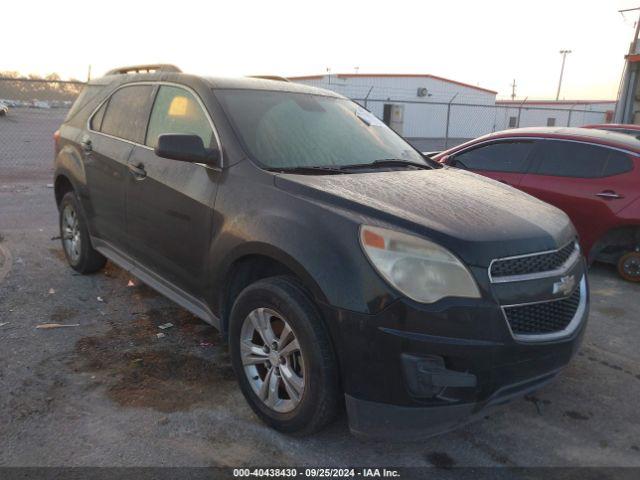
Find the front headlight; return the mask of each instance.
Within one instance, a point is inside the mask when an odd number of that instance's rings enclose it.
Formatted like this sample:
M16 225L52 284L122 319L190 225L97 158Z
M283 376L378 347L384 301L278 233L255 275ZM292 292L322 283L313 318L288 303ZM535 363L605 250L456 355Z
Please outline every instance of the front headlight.
M480 298L480 293L476 283L468 270L457 257L444 248L423 238L387 229L363 225L360 230L360 238L363 249L370 261L387 282L411 299L424 303L432 303L445 297L457 297Z

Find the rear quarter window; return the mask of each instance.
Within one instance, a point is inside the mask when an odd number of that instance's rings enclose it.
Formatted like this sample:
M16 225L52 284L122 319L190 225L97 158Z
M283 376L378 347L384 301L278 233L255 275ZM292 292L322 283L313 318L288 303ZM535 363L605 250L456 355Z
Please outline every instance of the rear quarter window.
M105 87L104 85L87 85L82 90L74 102L65 119L65 123L76 127L83 128L96 103L99 102L98 97L104 98L102 93Z
M103 118L106 111L108 105L108 101L105 101L92 117L90 121L90 126L91 130L97 131L101 131Z

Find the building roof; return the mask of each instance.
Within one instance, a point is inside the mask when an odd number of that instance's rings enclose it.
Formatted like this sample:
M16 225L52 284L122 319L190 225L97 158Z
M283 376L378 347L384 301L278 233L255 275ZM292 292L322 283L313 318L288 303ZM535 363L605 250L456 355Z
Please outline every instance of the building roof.
M547 100L534 100L530 101L516 100L496 100L496 104L511 105L521 105L525 106L530 105L576 105L597 104L601 104L616 103L616 100Z
M339 78L366 78L370 77L383 78L428 78L465 87L492 94L497 94L497 91L488 89L446 78L430 74L410 74L388 73L376 73L348 74L331 74ZM308 75L306 76L297 76L287 77L291 80L318 80L322 79L327 75Z

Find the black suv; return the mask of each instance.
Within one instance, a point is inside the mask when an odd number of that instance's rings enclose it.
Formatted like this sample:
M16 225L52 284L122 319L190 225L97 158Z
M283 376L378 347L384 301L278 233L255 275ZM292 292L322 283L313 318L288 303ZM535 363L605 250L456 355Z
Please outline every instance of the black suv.
M336 93L275 79L255 78L225 79L190 76L169 65L121 68L87 84L56 136L55 187L63 248L71 267L82 273L96 272L110 259L228 336L232 361L242 391L259 418L283 432L311 433L328 423L345 401L351 431L361 435L416 438L450 429L493 406L541 387L569 363L585 330L588 308L587 277L573 226L563 212L521 192L475 174L439 165L424 157L368 111Z

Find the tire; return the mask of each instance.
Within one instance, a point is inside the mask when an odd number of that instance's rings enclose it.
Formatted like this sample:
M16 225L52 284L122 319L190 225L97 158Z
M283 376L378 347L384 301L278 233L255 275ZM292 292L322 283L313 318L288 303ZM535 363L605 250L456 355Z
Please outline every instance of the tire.
M617 269L620 276L624 279L631 282L640 282L640 252L634 252L636 251L627 253L620 258L617 264Z
M79 202L74 192L66 192L61 201L59 208L59 223L61 243L66 258L70 266L75 270L83 274L88 274L93 273L103 268L106 262L106 258L101 254L93 249L88 231L86 219L82 212Z
M309 297L295 279L287 277L272 277L252 284L240 293L232 308L229 328L230 352L233 367L244 395L252 409L263 422L281 432L300 435L308 435L321 429L333 420L338 411L340 397L338 367L328 334L317 310ZM280 348L272 343L269 353L265 352L264 336L254 325L262 322L270 324L271 333L276 334ZM247 345L246 339L251 331L253 348L248 356L249 349L240 347L242 342ZM278 399L275 404L270 400L272 391L277 392ZM286 351L295 351L295 339L300 350L287 357ZM264 394L264 387L272 385L272 381L278 385L274 390L268 388ZM259 345L263 344L262 353L254 353ZM291 331L289 335L284 334L287 324ZM244 365L254 359L256 365ZM274 361L273 355L283 355ZM300 378L303 386L300 390Z

